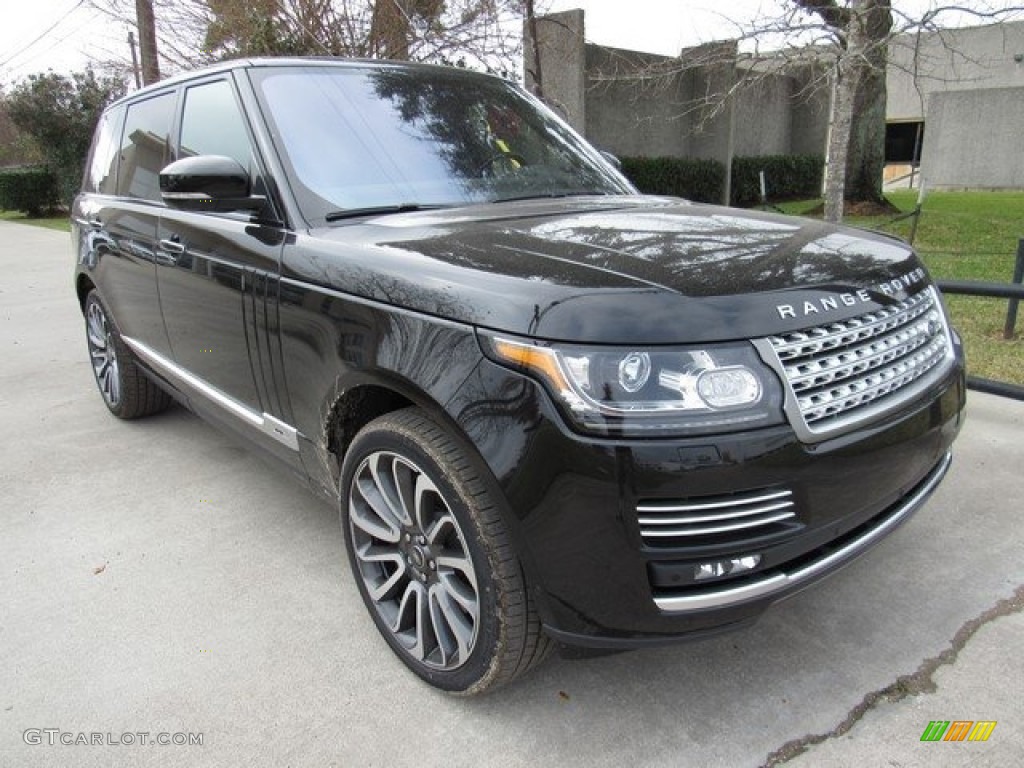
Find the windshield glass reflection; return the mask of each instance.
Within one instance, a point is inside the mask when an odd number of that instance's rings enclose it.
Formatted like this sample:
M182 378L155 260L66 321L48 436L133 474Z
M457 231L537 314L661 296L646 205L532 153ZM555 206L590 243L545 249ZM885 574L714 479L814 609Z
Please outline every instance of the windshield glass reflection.
M313 221L326 219L329 214L356 209L470 204L529 198L632 193L629 183L593 150L519 89L504 81L458 70L311 66L259 69L253 74L305 215Z

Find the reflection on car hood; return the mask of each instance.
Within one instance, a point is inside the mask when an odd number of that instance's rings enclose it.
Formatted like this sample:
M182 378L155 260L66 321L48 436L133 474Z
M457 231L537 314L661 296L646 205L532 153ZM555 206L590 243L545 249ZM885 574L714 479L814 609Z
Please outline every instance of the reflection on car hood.
M780 317L778 305L856 291L869 292L872 300L838 308L834 319L866 311L865 303L883 304L893 299L878 288L904 275L923 273L910 247L891 237L813 221L745 210L692 204L677 199L630 196L524 201L377 217L358 224L315 231L315 238L371 249L376 268L415 282L401 299L411 307L494 328L552 338L613 341L620 338L666 339L658 324L669 322L677 339L680 322L690 321L688 335L738 338L764 334L769 321L777 332L808 324L805 318ZM437 311L442 296L445 306L489 307L462 317L458 310ZM623 292L636 294L636 302L623 298Z
M392 243L435 258L538 280L569 280L582 285L620 284L623 278L692 296L712 296L838 283L865 285L883 281L912 256L909 247L884 235L834 227L821 222L751 211L692 204L660 198L619 198L575 199L465 208L422 215L382 218L374 222L387 229L431 228L429 237ZM559 268L559 263L587 267L595 273L585 276L578 270Z

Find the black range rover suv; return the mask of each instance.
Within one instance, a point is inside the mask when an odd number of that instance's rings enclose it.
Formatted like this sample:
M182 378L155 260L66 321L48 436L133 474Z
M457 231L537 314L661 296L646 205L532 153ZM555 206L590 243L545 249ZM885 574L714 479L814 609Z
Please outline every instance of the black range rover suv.
M934 286L910 247L888 237L802 220L639 195L610 162L527 94L505 81L460 70L401 64L282 59L238 61L163 82L112 104L100 121L73 218L77 286L96 381L109 410L121 419L150 415L176 400L276 457L340 508L349 560L369 613L397 656L424 680L446 690L471 694L510 680L542 659L552 643L591 648L635 647L746 624L770 605L856 557L917 510L946 473L964 402L963 354Z

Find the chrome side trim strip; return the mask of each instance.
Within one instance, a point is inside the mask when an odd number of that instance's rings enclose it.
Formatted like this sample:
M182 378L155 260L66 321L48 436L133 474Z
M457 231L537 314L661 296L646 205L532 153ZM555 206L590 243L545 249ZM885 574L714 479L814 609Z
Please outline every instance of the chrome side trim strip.
M299 451L299 432L293 427L267 413L259 413L224 393L136 339L121 336L125 343L140 357L164 375L188 386L233 415L293 451Z
M842 561L851 558L879 540L900 524L922 505L944 477L952 462L952 452L948 451L915 492L903 501L899 508L883 522L834 552L790 573L779 573L755 582L736 587L698 594L674 596L655 596L654 601L659 609L668 612L678 612L704 610L724 607L767 596L800 586Z
M292 450L299 451L299 446L298 440L299 434L297 429L271 415L264 412L262 416L263 421L262 428L268 435Z

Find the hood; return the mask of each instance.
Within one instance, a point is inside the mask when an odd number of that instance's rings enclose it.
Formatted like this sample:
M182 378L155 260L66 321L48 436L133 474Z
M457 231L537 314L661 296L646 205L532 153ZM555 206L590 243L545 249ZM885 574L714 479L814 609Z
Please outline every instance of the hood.
M910 246L888 236L791 217L642 196L629 196L517 202L394 215L317 231L311 236L332 254L316 262L328 271L314 280L338 287L360 285L359 294L453 319L518 334L553 340L614 343L668 343L745 338L796 329L862 313L914 293L928 280ZM353 258L375 267L356 279L343 273L360 270ZM301 263L286 256L286 267Z

